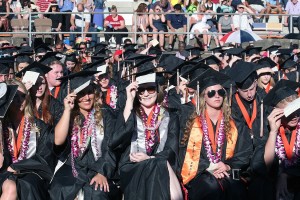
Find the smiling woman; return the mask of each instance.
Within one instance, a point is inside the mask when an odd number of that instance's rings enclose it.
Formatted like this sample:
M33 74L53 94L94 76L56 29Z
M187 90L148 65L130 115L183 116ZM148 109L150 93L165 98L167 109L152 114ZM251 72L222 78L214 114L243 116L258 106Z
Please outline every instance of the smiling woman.
M154 199L182 199L180 184L174 172L177 170L176 165L176 156L178 152L179 121L177 116L170 113L161 105L162 100L156 80L156 74L152 73L147 75L137 74L136 82L132 82L126 89L127 95L126 105L123 114L121 111L116 124L116 128L110 142L110 148L116 152L121 152L120 168L121 186L124 192L124 199L143 199L147 200Z

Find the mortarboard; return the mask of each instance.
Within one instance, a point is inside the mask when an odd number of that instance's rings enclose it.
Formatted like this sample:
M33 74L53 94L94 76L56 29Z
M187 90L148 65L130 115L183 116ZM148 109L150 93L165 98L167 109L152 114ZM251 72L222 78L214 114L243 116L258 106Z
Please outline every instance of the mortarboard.
M45 53L49 51L52 51L52 49L48 47L49 46L44 43L43 43L39 45L34 49L36 54L43 53Z
M262 49L262 47L249 47L245 49L245 51L246 55L251 56L255 54L261 55L260 54L260 53Z
M268 56L271 54L275 54L276 56L278 49L279 47L280 49L281 45L272 45L263 50L268 52Z
M265 97L264 100L264 104L267 105L275 107L278 103L287 97L291 96L292 95L297 95L297 92L295 91L300 85L300 83L294 82L295 81L286 80L282 79L273 87Z
M61 58L61 56L64 56L60 53L56 52L48 52L38 61L41 63L45 65L49 65L50 63L54 61L62 59Z
M281 69L285 69L297 67L297 62L294 61L294 55L291 56L284 61L281 65Z
M217 64L217 65L222 62L216 57L217 56L211 55L199 61L202 62L203 62L207 65Z
M0 119L4 118L7 111L17 91L18 87L17 85L8 85L5 83L0 83Z
M62 77L56 80L66 81L69 80L70 82L70 91L72 91L76 93L76 94L78 93L87 87L92 83L92 79L94 74L99 73L99 71L79 71L81 72L72 73L66 76Z
M257 73L256 71L259 67L259 65L249 62L239 61L228 70L227 74L236 84L238 88L243 89L248 89L253 83L257 78Z
M236 56L243 57L241 55L245 50L242 48L230 48L226 50L225 49L224 54L230 55L234 55Z
M185 50L189 52L189 56L195 55L196 56L200 56L201 52L201 51L205 50L199 47L196 47L191 45L187 45L185 49Z
M277 65L277 64L268 57L264 57L266 58L263 58L257 61L258 66L259 64L257 71L258 76L262 74L269 73L275 74L273 73L275 72L271 69Z
M76 54L74 53L70 53L72 54L65 54L66 57L65 62L67 61L76 62L77 62Z
M155 86L155 87L157 86L156 79L156 73L150 73L146 74L142 73L144 74L139 75L141 74L136 74L137 76L136 75L136 80L138 83L139 87L143 88L143 87L147 86L147 87L151 86Z
M19 77L20 78L25 75L26 72L29 71L36 72L42 75L44 75L48 73L48 72L52 70L53 69L49 67L40 63L35 61L35 62L32 63L17 73L16 72L16 77Z

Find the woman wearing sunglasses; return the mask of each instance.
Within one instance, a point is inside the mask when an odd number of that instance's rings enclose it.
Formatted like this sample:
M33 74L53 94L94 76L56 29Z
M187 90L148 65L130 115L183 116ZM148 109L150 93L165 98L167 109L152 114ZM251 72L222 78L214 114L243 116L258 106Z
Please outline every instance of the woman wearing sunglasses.
M112 179L115 175L116 160L115 155L108 150L107 142L114 129L114 119L109 109L102 109L100 102L100 95L97 91L95 85L91 84L83 88L81 86L91 80L91 75L96 72L90 71L82 71L69 76L71 90L75 92L69 94L64 100L64 111L62 116L55 128L54 147L56 153L59 157L60 161L60 167L55 174L51 184L50 193L51 199L80 199L84 196L84 199L119 199L119 193L117 188Z
M179 120L177 116L170 113L161 105L163 98L162 92L158 91L158 87L155 73L143 75L137 75L136 82L132 82L126 89L127 95L126 105L123 114L121 111L115 126L115 131L111 138L110 145L111 149L122 153L119 165L121 183L121 187L124 193L124 200L139 199L149 200L154 199L162 200L167 199L182 199L181 189L177 178L174 172L176 170L178 149Z
M48 199L48 186L56 163L55 158L50 147L53 143L53 135L50 131L50 127L41 121L34 117L32 104L29 93L21 82L13 79L10 84L19 86L18 87L17 91L9 108L6 116L4 117L3 122L1 138L3 146L1 146L4 158L0 164L1 166L0 182L1 188L1 199Z
M209 69L188 84L188 87L194 88L199 94L196 107L196 111L188 122L183 136L181 140L179 155L181 166L181 173L182 181L187 191L190 200L199 199L225 199L229 197L233 199L246 199L245 194L245 190L241 182L232 180L237 178L238 174L232 174L233 169L238 169L239 163L234 153L239 152L235 147L238 140L238 135L236 126L231 117L230 108L227 101L226 90L222 87L230 78L214 70Z
M268 128L269 134L266 142L261 145L257 150L252 160L253 164L252 164L254 171L267 177L268 182L264 186L264 195L268 194L270 199L291 199L295 200L300 198L300 173L299 169L300 165L300 124L299 109L294 107L294 110L288 109L290 111L290 115L285 114L285 108L292 102L298 98L298 95L296 91L299 87L299 83L287 80L280 80L268 94L264 99L264 104L274 108L268 117Z

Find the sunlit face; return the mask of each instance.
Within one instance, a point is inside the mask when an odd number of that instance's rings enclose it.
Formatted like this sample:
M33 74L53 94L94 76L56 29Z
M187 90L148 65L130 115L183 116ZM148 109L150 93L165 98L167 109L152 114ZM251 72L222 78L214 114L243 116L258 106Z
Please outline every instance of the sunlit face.
M269 73L264 73L266 74L262 74L259 78L264 85L266 85L270 82L271 78L271 74Z
M220 109L222 105L225 93L225 91L221 85L215 85L213 86L207 87L204 92L204 98L206 105L206 107L210 107L216 109ZM213 96L211 95L214 94Z
M74 69L76 65L76 62L70 61L66 61L66 66L68 70L72 72Z
M80 111L83 111L88 112L92 110L95 100L95 96L93 87L92 86L88 86L88 87L84 89L84 90L77 94L77 100Z
M46 88L47 84L46 86L46 81L44 77L43 76L39 76L35 85L33 85L31 89L30 89L33 94L36 94L34 95L38 98L41 97L45 94Z
M239 94L244 100L248 101L252 101L255 97L257 86L257 80L247 89L238 89L238 92Z
M63 75L63 69L62 65L58 64L54 64L50 66L52 69L51 71L46 74L46 77L48 84L49 87L55 87L60 86L61 82L61 80L57 80L57 79L62 77Z
M291 115L287 118L283 117L282 120L282 124L284 124L288 126L289 127L293 128L297 126L298 122L300 117L295 113ZM288 102L283 102L285 103L280 103L276 105L277 108L284 109L288 104Z
M24 111L26 103L26 97L27 95L25 90L24 90L20 87L19 86L16 94L10 107L10 109L11 109L18 112L19 111Z
M30 64L26 62L24 63L20 63L17 67L18 73L20 71L29 65Z
M150 108L155 105L157 98L157 92L156 87L143 87L145 88L139 87L138 89L138 93L139 101L143 107Z

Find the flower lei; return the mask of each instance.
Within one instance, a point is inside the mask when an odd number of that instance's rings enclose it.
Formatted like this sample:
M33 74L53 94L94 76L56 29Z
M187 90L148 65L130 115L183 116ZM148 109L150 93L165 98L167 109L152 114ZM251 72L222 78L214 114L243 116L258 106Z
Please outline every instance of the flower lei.
M95 109L93 109L88 115L83 124L83 126L81 129L82 143L83 144L79 145L79 128L77 125L73 125L73 127L71 137L71 163L73 175L74 177L78 177L78 173L75 167L75 158L79 157L80 153L82 154L86 149L90 141L91 137L91 136L95 138L95 140L92 145L96 148L96 158L97 160L100 156L100 150L96 147L98 147L96 137L96 127L94 113L95 115Z
M117 87L113 85L111 85L110 88L110 107L114 109L116 109L117 97Z
M292 159L290 160L288 160L284 147L282 139L279 133L277 135L275 146L275 152L281 161L283 161L284 165L287 167L295 165L300 158L300 120L297 125L297 132L296 141L293 150L295 153Z
M211 142L209 138L208 127L205 117L201 116L200 115L201 125L202 123L203 136L204 144L207 154L209 161L215 164L221 161L222 149L225 139L225 132L224 117L222 117L220 124L219 130L218 131L217 146L217 150L215 156L213 153L211 145Z
M148 155L150 155L153 149L154 144L159 141L159 136L157 130L157 129L159 126L161 121L160 112L162 110L160 105L158 105L156 104L153 109L153 114L150 121L150 126L147 126L148 117L145 112L141 107L139 109L145 131L146 138L145 142L146 146L146 151Z
M26 159L28 148L29 150L29 142L31 130L31 124L29 121L28 117L25 117L24 129L23 134L22 146L20 150L19 155L17 158L14 155L14 148L12 144L11 143L12 138L9 134L8 128L5 128L4 134L8 147L8 149L12 158L13 163L16 163L22 160Z

